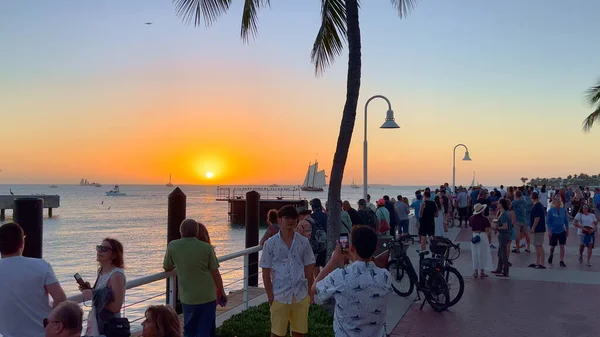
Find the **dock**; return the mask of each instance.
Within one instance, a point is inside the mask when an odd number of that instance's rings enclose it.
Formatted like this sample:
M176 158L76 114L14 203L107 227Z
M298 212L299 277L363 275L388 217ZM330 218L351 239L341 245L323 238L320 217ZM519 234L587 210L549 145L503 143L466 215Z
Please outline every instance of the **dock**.
M296 207L304 206L308 206L307 200L301 198L300 194L301 190L297 187L251 187L229 188L217 187L217 201L227 201L229 206L228 213L230 225L241 225L245 224L246 212L246 201L245 197L247 192L254 191L258 192L261 196L259 207L260 224L266 225L267 214L270 209L278 209L284 206L289 205Z
M52 210L60 206L60 195L0 195L0 220L5 220L5 209L14 209L14 200L21 198L40 198L44 200L44 208L48 208L48 216L52 218Z

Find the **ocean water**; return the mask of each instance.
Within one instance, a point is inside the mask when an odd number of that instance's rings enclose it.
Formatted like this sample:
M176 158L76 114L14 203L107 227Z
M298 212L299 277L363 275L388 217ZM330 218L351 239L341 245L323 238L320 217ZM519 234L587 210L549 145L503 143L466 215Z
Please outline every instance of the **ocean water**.
M167 198L173 188L162 186L138 185L121 185L120 189L128 195L121 197L109 197L104 194L112 187L108 184L100 188L72 185L59 185L56 189L45 185L0 185L0 195L8 195L10 189L17 195L48 194L60 194L60 208L53 210L53 218L48 218L46 209L44 215L43 258L51 264L67 295L72 295L78 292L73 274L80 273L85 280L91 283L95 281L97 268L95 247L106 237L116 238L124 244L127 280L148 275L162 271L162 264L167 242ZM218 256L242 250L245 243L245 231L243 227L230 225L228 219L228 203L223 201L216 201L217 191L215 186L190 186L180 186L187 197L187 217L196 219L207 226ZM133 321L141 318L146 306L165 302L165 280L127 291L125 314ZM221 271L227 290L242 289L243 259L239 258L221 264ZM415 190L422 187L400 186L371 186L369 192L375 200L385 195L395 196L400 194L412 200ZM345 186L342 190L342 199L350 201L354 206L362 196L362 189L355 189ZM301 198L309 200L317 196L325 203L327 196L326 192L301 192ZM5 222L12 221L12 211L7 210Z

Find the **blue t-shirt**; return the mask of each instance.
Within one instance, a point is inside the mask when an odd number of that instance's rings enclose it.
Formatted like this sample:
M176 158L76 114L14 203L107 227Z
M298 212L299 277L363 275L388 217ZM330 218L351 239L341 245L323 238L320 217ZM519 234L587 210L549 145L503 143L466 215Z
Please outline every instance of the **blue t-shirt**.
M563 232L568 229L568 220L566 212L564 208L557 209L553 207L548 211L546 222L549 231L553 234L559 234Z
M471 202L474 204L476 203L474 202L478 199L479 191L480 190L475 190L470 193L471 198Z
M423 201L423 199L417 199L411 204L411 208L413 208L416 217L419 218L419 213L421 204Z
M511 205L513 210L515 214L516 221L520 223L525 223L526 221L526 213L527 205L525 201L521 199L519 200L514 200Z
M311 217L326 233L327 231L327 227L328 215L320 209L316 209L311 215Z
M534 230L535 233L542 233L546 231L545 224L546 223L545 216L545 212L544 207L541 203L537 202L532 208L530 215L530 226L533 226L535 219L539 217L539 221L537 225Z
M567 190L565 194L565 198L566 202L570 202L574 193L572 190Z
M595 194L593 199L594 205L598 208L600 208L600 193L596 194Z

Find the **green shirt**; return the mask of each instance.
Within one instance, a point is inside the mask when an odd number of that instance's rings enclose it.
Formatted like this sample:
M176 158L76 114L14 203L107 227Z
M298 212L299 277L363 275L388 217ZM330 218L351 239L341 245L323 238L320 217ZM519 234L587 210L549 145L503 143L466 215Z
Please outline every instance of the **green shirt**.
M168 245L164 260L164 270L170 270L176 267L177 273L178 287L180 300L184 304L194 305L208 303L216 300L216 288L211 271L219 269L219 264L212 246L193 237L189 237L171 241Z

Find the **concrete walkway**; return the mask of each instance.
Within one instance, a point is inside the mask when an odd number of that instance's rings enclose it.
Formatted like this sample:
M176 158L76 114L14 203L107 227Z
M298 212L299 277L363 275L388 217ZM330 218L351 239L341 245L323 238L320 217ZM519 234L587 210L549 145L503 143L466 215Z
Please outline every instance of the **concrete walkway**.
M526 267L535 259L535 253L511 253L510 260L513 265L510 270L510 278L497 278L493 276L482 280L472 278L472 272L470 246L470 229L450 229L449 236L461 243L461 257L454 262L465 279L465 292L460 302L445 313L436 313L426 304L423 310L419 310L420 302L409 303L405 313L396 325L387 324L392 336L413 337L437 336L454 337L489 336L534 337L568 337L599 336L598 325L600 318L600 257L596 252L592 258L592 268L578 263L578 244L574 230L570 233L565 258L566 268L558 267L558 247L555 253L554 262L545 271ZM390 303L390 311L403 311L407 300L398 302L394 297ZM547 237L545 245L547 259L549 250ZM496 250L492 250L493 261L496 262ZM397 310L395 306L400 306L403 310Z

